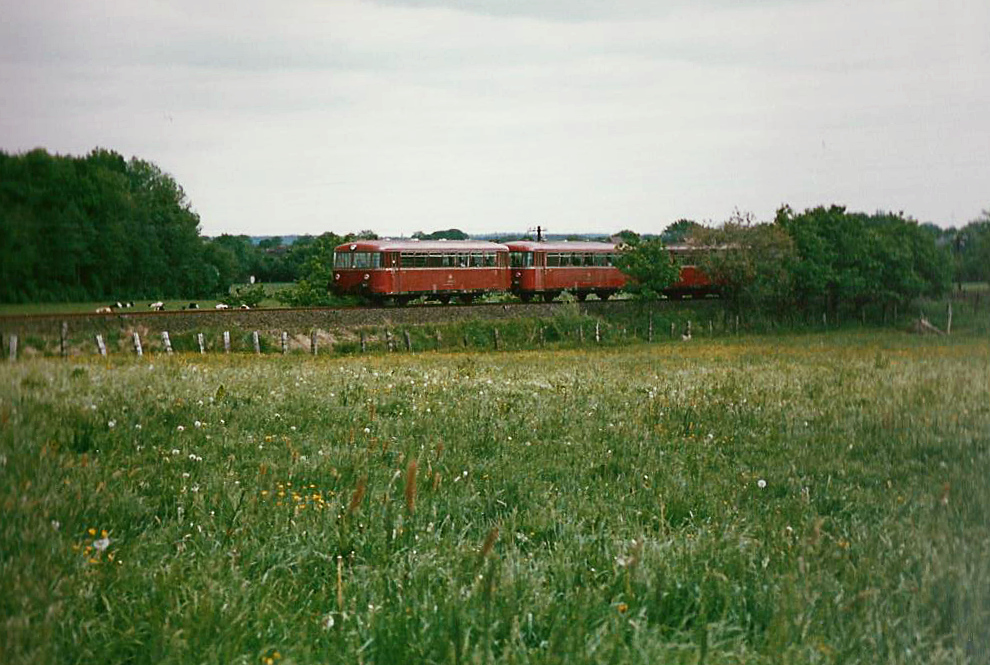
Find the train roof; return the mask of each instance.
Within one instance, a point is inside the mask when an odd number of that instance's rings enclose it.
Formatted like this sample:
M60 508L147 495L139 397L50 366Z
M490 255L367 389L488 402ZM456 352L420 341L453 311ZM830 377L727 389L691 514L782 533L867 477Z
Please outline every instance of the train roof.
M575 252L612 252L616 250L616 245L612 243L584 241L540 242L531 241L514 241L505 243L511 251Z
M389 251L410 252L420 251L441 252L479 252L483 251L492 252L507 251L506 245L486 241L438 240L424 241L405 239L383 239L381 240L357 240L337 246L335 251L352 251L375 252Z

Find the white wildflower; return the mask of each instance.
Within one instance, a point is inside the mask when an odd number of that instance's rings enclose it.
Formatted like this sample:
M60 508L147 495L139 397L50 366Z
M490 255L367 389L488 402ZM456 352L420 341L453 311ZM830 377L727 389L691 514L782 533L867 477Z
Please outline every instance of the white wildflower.
M765 488L767 486L767 482L763 479L762 478L757 481L757 486L761 489Z

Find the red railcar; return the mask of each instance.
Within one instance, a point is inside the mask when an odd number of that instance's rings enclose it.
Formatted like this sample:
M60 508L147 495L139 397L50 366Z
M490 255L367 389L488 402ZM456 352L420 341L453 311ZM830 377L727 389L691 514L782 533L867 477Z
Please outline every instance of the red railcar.
M359 295L375 302L390 300L402 305L417 297L424 297L446 303L454 296L463 302L471 302L476 296L489 292L509 291L508 250L504 245L480 241L443 241L365 240L344 244L335 248L333 277L330 288L337 295Z
M679 299L688 296L695 298L702 298L719 294L719 289L697 265L699 254L712 251L719 251L719 248L711 247L699 247L691 245L671 245L666 248L680 265L679 280L664 290L664 294L670 298Z
M506 243L510 253L511 291L526 303L538 296L549 302L565 291L570 291L580 300L585 300L589 294L594 293L601 299L608 299L625 285L626 279L624 274L614 266L614 258L618 251L615 244L596 242L545 242L517 241Z

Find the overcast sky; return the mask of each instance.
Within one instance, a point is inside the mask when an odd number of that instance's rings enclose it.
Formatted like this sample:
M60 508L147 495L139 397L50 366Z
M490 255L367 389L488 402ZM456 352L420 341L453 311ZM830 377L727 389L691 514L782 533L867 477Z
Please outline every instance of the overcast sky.
M203 233L293 234L371 230L393 235L455 227L474 233L545 227L556 233L620 230L656 233L678 218L720 222L737 209L767 220L784 202L796 209L838 203L857 211L893 210L944 226L961 226L990 206L990 3L986 0L539 0L240 2L109 0L0 0L0 150L17 153L40 146L54 153L83 155L98 146L155 162L182 184L201 220Z

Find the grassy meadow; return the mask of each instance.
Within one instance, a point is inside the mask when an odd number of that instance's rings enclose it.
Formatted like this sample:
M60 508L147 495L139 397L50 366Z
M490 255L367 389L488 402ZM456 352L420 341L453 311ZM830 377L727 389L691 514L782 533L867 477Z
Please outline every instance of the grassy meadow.
M593 349L319 356L192 355L27 360L0 365L0 660L4 663L529 663L980 663L990 659L990 343L981 335L923 338L896 332L846 332L694 340Z

